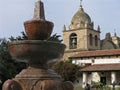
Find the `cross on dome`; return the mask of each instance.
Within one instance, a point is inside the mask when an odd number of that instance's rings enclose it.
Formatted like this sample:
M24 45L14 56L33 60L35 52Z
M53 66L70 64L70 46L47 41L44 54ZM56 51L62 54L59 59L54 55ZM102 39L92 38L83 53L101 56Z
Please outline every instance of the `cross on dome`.
M80 0L80 7L82 7L82 0Z

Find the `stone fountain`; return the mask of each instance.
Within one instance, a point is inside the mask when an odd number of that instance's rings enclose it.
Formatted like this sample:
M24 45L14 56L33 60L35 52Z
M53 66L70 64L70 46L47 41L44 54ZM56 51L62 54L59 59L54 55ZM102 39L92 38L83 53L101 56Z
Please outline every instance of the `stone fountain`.
M63 44L46 40L51 37L50 36L52 32L54 24L52 22L45 20L44 9L43 2L40 0L38 0L35 5L34 14L34 15L33 19L29 20L24 23L25 29L28 39L29 40L16 41L10 42L9 45L9 50L12 57L16 60L20 62L25 62L29 63L29 67L28 68L23 70L17 75L13 79L5 81L5 82L3 85L3 90L69 90L73 90L73 84L70 82L69 81L63 82L62 81L61 77L58 75L52 70L47 67L47 64L52 62L55 60L59 59L64 53L65 45Z

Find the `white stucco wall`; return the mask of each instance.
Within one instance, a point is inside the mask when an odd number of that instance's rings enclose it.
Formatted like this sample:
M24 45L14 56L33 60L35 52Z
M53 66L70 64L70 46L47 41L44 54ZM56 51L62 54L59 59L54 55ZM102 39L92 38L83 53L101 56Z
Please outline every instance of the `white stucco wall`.
M80 65L87 64L91 64L92 62L92 60L91 59L87 59L83 60L77 59L79 60L72 60L72 63L76 64L82 66Z
M88 64L109 64L120 63L120 58L97 58L99 59L81 59L83 60L79 59L73 60L72 63L76 64L82 66L80 65ZM92 61L94 60L94 63Z
M106 58L104 59L95 59L95 63L93 64L109 64L120 63L120 58Z

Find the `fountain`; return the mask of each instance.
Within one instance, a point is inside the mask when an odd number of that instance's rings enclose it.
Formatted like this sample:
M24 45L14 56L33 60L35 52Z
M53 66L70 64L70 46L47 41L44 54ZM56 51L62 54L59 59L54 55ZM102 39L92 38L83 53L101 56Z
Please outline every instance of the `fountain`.
M16 60L20 62L24 62L29 63L29 64L28 68L23 70L17 75L13 79L5 81L5 82L3 85L3 90L69 90L73 90L73 84L70 82L69 81L63 82L62 81L61 77L58 75L52 70L47 67L47 64L53 62L53 61L58 59L61 58L64 53L65 45L63 44L46 40L51 37L50 36L52 32L53 26L54 26L52 22L45 20L44 9L43 2L40 0L38 0L36 3L34 11L34 15L33 19L29 20L24 23L25 29L28 39L28 40L17 41L13 41L9 43L9 50L12 57Z

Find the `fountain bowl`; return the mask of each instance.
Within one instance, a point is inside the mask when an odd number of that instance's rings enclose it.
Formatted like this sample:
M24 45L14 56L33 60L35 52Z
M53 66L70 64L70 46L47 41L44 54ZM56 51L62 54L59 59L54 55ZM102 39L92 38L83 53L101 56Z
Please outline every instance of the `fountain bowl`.
M25 22L24 21L24 25L27 36L29 40L45 40L49 38L50 37L53 30L53 28L54 24L52 22L43 20L44 21L40 20L30 20Z
M9 49L10 53L13 58L14 59L20 62L27 62L34 65L35 63L35 65L38 64L40 65L45 64L48 62L49 62L59 59L57 58L61 58L63 56L64 52L66 46L63 44L55 42L49 41L33 40L23 40L21 41L14 41L9 43Z

